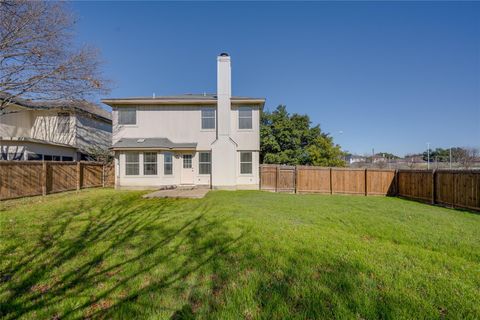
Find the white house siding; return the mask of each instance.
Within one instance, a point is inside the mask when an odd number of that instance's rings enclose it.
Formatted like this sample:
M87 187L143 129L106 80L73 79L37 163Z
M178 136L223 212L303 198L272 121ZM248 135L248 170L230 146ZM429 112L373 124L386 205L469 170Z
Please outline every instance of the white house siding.
M27 141L11 140L13 141L2 140L0 143L0 152L3 154L9 154L7 153L16 154L23 154L22 160L28 160L28 154L31 153L39 155L45 155L65 157L71 157L75 160L77 160L77 153L75 147L67 147L45 144Z
M230 188L257 189L259 184L259 138L260 106L252 106L252 129L238 129L238 106L232 106L230 116L230 137L232 141L226 144L222 144L222 148L230 145L230 150L216 150L215 142L217 138L216 129L201 129L201 109L206 108L211 108L215 106L130 106L126 108L136 108L136 125L118 125L118 110L124 106L117 107L112 109L113 133L113 145L122 138L135 138L166 137L175 143L190 142L197 142L197 150L212 151L212 171L217 170L216 175L220 180L214 182L219 188ZM174 177L163 176L163 157L160 155L157 163L159 167L157 176L126 176L124 152L118 152L117 157L120 163L117 177L119 178L117 183L118 187L151 187L180 184L180 171L174 171ZM246 175L240 175L240 161L239 150L252 152L252 174ZM210 176L205 177L198 174L198 154L196 153L193 159L194 165L194 184L203 185L210 185ZM181 158L174 158L174 169L181 169ZM234 176L234 184L228 179L229 174Z
M239 123L238 106L233 105L231 109L231 136L234 141L238 144L238 149L245 150L249 150L260 151L260 141L259 137L260 127L260 106L249 106L252 107L252 129L239 129Z
M0 116L0 137L31 137L32 115L31 111L18 107L14 106L10 106L7 110L8 113Z
M138 106L136 116L136 125L118 125L118 109L123 107L114 108L112 112L113 122L113 145L121 138L137 138L160 137L166 137L175 143L190 142L197 142L197 149L208 150L211 148L211 143L216 139L216 133L215 129L201 130L201 110L204 106Z
M88 149L90 147L96 147L104 149L111 147L111 136L112 128L111 124L93 117L88 116L80 114L76 114L76 145L79 149L84 150Z
M186 153L193 155L192 164L194 174L193 177L193 184L200 185L210 186L210 175L206 174L199 174L199 160L198 151L184 152L180 151L144 151L147 152L156 152L157 156L157 175L144 175L143 160L143 151L118 151L115 156L116 182L117 187L126 188L137 188L141 189L156 188L164 186L181 185L181 176L183 168L183 160L182 155ZM139 175L135 176L130 175L126 175L126 163L125 154L129 152L138 152L140 165ZM164 153L169 152L173 154L173 173L170 175L164 175Z
M75 117L74 115L70 113L69 124L69 129L68 133L62 133L58 132L57 128L58 122L58 115L59 111L53 111L50 110L46 111L35 111L33 114L33 125L31 129L31 137L37 139L58 143L66 144L74 146L76 141L76 137L75 128L76 128Z

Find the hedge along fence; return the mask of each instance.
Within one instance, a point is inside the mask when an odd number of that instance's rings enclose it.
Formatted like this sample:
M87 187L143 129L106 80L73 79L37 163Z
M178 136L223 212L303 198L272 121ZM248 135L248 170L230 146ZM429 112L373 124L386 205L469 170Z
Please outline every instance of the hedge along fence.
M436 204L440 204L453 207L480 210L480 171L470 170L392 170L370 169L331 168L307 166L260 165L260 186L261 190L277 192L306 193L347 194L397 196Z
M109 186L113 186L114 180L113 165L104 165L100 163L90 162L59 162L53 161L49 162L33 161L0 161L0 200L10 199L28 196L43 195L72 190L79 190L83 188Z

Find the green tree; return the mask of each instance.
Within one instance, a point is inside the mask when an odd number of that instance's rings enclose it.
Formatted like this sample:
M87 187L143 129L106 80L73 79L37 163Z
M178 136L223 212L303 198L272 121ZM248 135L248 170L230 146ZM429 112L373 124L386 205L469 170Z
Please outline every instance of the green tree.
M284 105L280 105L272 112L262 112L260 133L261 141L261 150L260 159L262 163L270 163L294 165L340 166L345 166L343 159L344 154L339 145L333 143L333 138L328 134L322 132L319 125L311 127L311 123L309 115L289 114Z

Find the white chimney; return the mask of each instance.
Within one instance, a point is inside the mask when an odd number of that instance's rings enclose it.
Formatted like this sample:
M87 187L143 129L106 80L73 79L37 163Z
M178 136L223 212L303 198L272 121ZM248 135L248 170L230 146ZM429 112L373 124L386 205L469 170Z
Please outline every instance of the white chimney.
M218 132L218 136L230 136L230 124L231 102L231 69L230 56L226 53L221 53L217 58L217 116Z

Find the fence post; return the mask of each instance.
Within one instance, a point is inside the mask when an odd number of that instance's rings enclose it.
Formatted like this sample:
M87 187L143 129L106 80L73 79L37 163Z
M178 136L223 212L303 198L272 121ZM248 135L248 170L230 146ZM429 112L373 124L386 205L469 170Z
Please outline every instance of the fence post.
M102 187L105 187L105 165L103 162L102 167Z
M395 195L398 196L399 194L399 173L397 168L395 171Z
M42 166L42 172L43 176L42 183L42 194L43 196L47 195L47 183L48 175L47 166L47 162L43 161Z
M259 169L258 167L259 173L259 190L262 190L262 165L259 165ZM211 177L211 172L210 175L210 181L212 180Z
M436 185L435 181L436 175L436 169L433 169L432 172L432 196L431 203L434 204L435 204L436 200L435 201L436 195Z
M276 165L276 171L275 192L278 192L279 179L280 173L280 166L278 165Z
M77 191L81 189L81 174L82 176L81 169L81 163L79 160L77 163L77 188L76 186Z
M330 193L331 195L333 194L333 190L332 175L332 168L331 166L329 170L330 182L329 180L330 184Z
M295 183L294 188L294 193L297 194L298 178L298 166L295 166L294 173L295 177L294 182Z
M368 183L367 178L368 180L367 175L367 170L369 169L365 169L364 172L365 178L364 176L365 192L365 196L369 195L368 194L368 186L367 181Z

